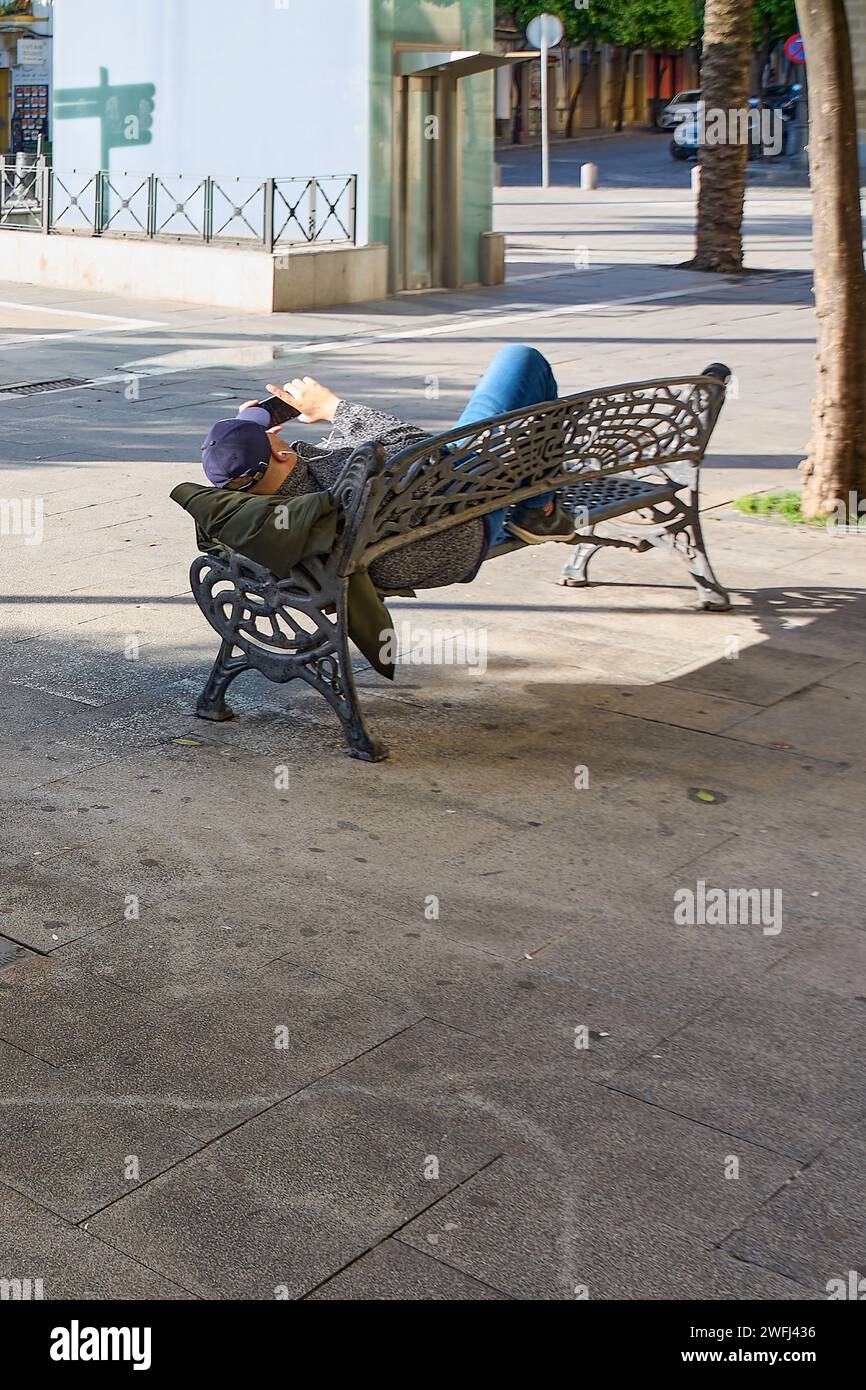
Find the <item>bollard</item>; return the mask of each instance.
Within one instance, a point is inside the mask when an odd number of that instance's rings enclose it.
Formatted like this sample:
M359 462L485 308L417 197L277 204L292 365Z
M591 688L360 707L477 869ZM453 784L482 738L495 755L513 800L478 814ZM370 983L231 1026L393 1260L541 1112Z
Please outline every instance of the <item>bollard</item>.
M700 164L696 164L691 171L691 187L696 196L700 194L701 178L701 168Z
M580 186L581 190L586 191L597 189L598 175L598 167L594 163L588 162L581 165L580 170Z

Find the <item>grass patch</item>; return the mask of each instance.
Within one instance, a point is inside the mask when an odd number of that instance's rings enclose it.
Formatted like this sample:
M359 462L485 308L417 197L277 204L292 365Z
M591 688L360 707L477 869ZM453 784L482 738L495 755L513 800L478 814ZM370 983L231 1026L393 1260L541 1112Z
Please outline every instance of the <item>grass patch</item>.
M827 517L808 518L801 512L801 494L795 490L787 490L782 492L759 494L748 494L736 499L734 503L737 509L748 515L780 519L794 525L816 526L827 527Z

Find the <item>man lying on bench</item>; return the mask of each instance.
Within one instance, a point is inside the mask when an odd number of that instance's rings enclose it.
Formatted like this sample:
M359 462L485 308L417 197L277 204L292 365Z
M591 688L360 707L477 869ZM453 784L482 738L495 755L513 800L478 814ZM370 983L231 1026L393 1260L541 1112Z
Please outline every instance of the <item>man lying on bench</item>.
M365 442L381 442L388 458L405 448L433 437L425 430L367 406L346 401L310 377L294 379L282 389L269 384L268 390L298 411L300 423L330 422L334 427L328 439L318 444L285 440L266 409L253 401L243 405L235 419L220 421L211 429L201 449L205 474L213 486L263 495L294 497L326 490L335 482L354 449ZM490 549L514 537L531 544L549 541L572 543L577 539L573 519L556 505L555 493L548 493L515 506L509 515L506 508L464 523L444 533L413 542L376 560L369 575L379 589L436 587L473 579ZM549 363L535 348L513 344L500 350L478 383L456 425L468 425L514 410L557 399L557 385Z

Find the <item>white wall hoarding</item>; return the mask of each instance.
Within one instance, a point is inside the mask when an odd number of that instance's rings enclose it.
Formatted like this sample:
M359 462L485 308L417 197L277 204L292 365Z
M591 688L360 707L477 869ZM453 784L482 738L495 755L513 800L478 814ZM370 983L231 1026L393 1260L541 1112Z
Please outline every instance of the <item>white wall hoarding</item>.
M117 137L108 152L108 168L117 173L263 178L296 175L358 174L358 241L366 240L366 197L369 139L369 7L365 0L242 0L56 0L54 7L54 165L59 170L97 170L105 157L105 105L113 93L123 114L126 91L153 84L149 142L137 143L134 122L120 122L131 138Z

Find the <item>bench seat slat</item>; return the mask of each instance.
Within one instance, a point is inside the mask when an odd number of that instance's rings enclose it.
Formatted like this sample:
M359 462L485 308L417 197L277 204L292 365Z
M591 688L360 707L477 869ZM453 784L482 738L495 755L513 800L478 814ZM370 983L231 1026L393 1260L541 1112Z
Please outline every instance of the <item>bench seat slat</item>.
M647 484L629 480L614 479L614 483L629 482L633 487L627 491L609 486L607 480L568 488L558 496L563 510L577 512L580 508L579 526L583 528L632 512L644 506L649 506L674 499L678 490L677 485ZM514 538L490 548L486 558L491 559L525 548L527 542Z
M574 512L580 511L582 524L587 525L596 523L674 498L681 485L674 483L661 483L615 476L584 481L565 488L559 496L561 506L566 510Z

